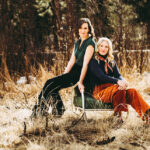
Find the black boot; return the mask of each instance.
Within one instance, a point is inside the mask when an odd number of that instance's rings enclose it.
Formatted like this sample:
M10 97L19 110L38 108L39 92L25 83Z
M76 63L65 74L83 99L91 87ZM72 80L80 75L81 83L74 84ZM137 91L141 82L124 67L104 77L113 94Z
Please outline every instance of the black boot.
M47 103L47 102L44 97L39 100L38 104L36 103L33 108L32 111L32 113L31 117L36 118L38 116L46 116L48 113L47 114L49 106Z

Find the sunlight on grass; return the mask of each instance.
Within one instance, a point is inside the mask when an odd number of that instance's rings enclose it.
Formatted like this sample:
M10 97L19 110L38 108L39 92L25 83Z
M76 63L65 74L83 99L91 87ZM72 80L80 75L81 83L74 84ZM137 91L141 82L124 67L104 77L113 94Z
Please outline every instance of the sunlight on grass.
M88 122L88 127L85 122L86 121L80 120L77 124L73 126L73 122L78 120L81 115L80 111L73 107L72 103L73 95L73 87L61 90L60 92L65 104L66 110L62 118L57 118L50 117L48 124L48 129L46 129L46 122L45 118L40 118L31 120L30 116L32 112L32 108L37 100L37 97L40 91L46 80L54 76L54 74L50 73L41 66L36 77L36 80L31 82L30 84L17 84L12 81L5 82L5 86L1 86L0 92L1 98L0 105L0 116L1 120L0 127L0 148L14 148L32 150L36 149L43 150L51 149L55 150L59 149L70 150L91 150L100 149L101 142L106 141L112 137L116 137L114 141L107 144L103 144L103 149L133 149L150 148L150 134L146 134L150 132L150 127L147 127L144 123L138 116L136 112L129 105L129 115L123 113L124 118L124 122L118 129L117 126L116 120L113 116L113 112L104 111L92 112L87 112ZM124 72L125 79L129 82L129 87L133 87L137 89L142 95L146 101L150 104L150 73L145 72L141 75L135 71L132 75ZM24 135L24 121L26 124L26 135Z

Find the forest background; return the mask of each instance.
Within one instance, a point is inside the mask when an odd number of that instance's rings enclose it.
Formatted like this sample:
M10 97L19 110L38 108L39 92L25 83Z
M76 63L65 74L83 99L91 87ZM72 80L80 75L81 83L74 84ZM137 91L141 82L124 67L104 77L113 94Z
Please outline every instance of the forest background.
M120 67L136 68L137 71L141 73L145 71L149 71L149 54L148 49L150 49L150 0L72 0L29 0L31 1L23 0L1 0L0 5L0 79L5 82L5 77L10 78L16 81L18 76L22 76L24 75L28 78L33 67L37 69L39 68L39 64L45 65L50 71L53 66L55 69L55 74L59 74L62 73L71 55L75 37L75 33L77 30L77 21L82 17L88 17L91 21L94 27L96 35L96 38L104 36L108 37L113 41L113 45L117 62Z
M150 127L146 126L144 122L139 118L133 108L129 106L129 115L123 113L124 124L118 126L117 118L114 117L112 111L87 112L87 126L84 120L78 119L82 112L78 111L72 104L74 94L73 87L67 88L60 91L66 110L64 114L61 118L56 118L50 115L46 119L41 117L35 119L31 119L32 109L37 101L37 97L46 80L62 73L67 64L73 49L78 20L82 17L88 17L91 21L94 27L96 36L96 42L99 37L104 36L110 38L113 43L114 55L121 73L128 82L130 88L136 88L140 93L146 102L150 105L150 0L0 0L0 121L0 149L11 150L9 149L24 150L56 150L60 149L67 150L84 150L107 149L122 150L133 149L137 150L146 149L150 149Z

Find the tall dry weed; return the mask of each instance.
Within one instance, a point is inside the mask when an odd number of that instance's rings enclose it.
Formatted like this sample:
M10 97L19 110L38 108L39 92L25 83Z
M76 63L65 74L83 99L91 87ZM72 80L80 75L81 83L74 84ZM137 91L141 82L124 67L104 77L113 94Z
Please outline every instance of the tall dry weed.
M6 57L4 53L2 54L2 58L1 71L2 69L1 74L1 78L2 78L6 81L11 81L11 79L7 65L6 61Z
M48 125L45 117L31 120L30 116L32 112L32 108L34 104L37 100L37 95L38 95L46 80L50 78L55 76L54 72L48 71L48 69L41 65L37 71L34 67L31 70L30 75L36 78L36 80L34 80L28 84L18 84L14 82L13 84L9 86L5 83L11 90L4 90L1 88L5 93L1 98L0 105L1 103L0 109L1 113L0 116L1 120L0 127L0 148L17 149L25 149L30 150L34 149L49 150L56 150L60 149L67 150L81 150L110 149L114 150L119 149L133 149L137 150L142 149L146 149L150 148L150 137L148 133L150 132L150 127L145 126L144 122L139 118L133 108L129 107L130 111L128 116L126 119L126 113L123 113L125 122L122 125L118 126L117 119L113 116L113 112L87 112L87 125L84 120L80 119L82 112L77 110L72 106L73 92L73 88L62 89L60 92L66 107L66 111L62 118L55 118L49 114L48 121ZM125 69L123 68L120 70L124 77L129 83L129 86L138 89L146 101L149 103L150 97L148 90L150 88L149 81L149 73L147 72L140 74L136 70L136 65L135 68L129 69ZM26 131L24 135L25 128L24 123L26 123Z

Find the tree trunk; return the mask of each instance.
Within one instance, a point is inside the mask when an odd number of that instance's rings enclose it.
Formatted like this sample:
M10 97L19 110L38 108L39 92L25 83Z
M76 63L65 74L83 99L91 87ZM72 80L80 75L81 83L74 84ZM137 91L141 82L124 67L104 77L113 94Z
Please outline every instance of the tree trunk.
M74 41L75 35L74 37L77 27L77 15L76 11L77 5L75 1L73 3L72 0L66 0L67 6L67 21L66 19L67 23L67 28L65 29L67 29L66 33L67 31L66 41L65 41L67 46L66 49L67 55L67 59L69 60L71 55Z
M52 0L50 4L51 4L54 15L56 18L55 19L56 23L55 26L57 26L57 30L56 32L55 30L56 34L54 34L54 38L57 38L53 40L55 40L55 42L59 42L56 44L58 45L58 49L61 50L63 49L63 33L62 35L63 31L62 26L63 28L62 23L62 15L61 11L60 0L54 1L56 0ZM55 27L54 29L56 29Z
M146 48L150 49L150 19L147 24L147 45L148 47Z

